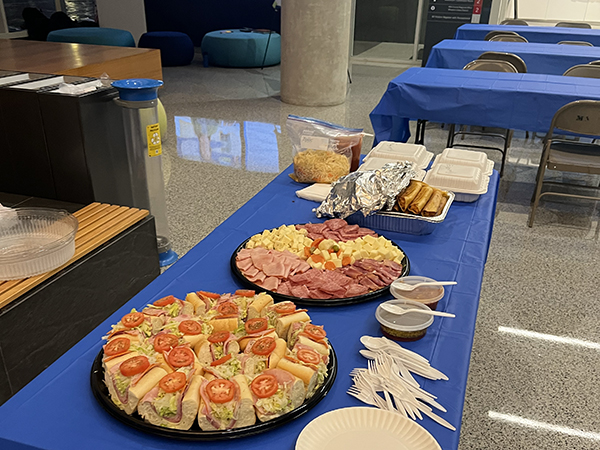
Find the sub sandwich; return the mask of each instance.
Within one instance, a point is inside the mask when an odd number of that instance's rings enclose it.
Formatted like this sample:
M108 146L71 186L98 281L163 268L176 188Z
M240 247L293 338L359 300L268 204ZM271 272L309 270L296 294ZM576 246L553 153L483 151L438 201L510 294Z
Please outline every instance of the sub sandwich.
M245 375L252 378L267 369L276 368L279 361L285 355L286 349L286 343L283 339L266 336L257 339L251 340L247 346L242 357L242 368Z
M221 379L215 379L211 381L205 380L201 383L200 390L201 403L198 412L198 424L203 431L224 430L254 425L256 418L253 405L253 399L248 387L245 375L236 375L229 380Z
M252 394L257 417L262 422L268 421L287 413L300 406L303 402L305 398L305 387L303 381L285 370L277 369L268 369L253 379L250 385L250 389Z
M116 406L123 410L130 415L136 410L139 402L156 384L163 376L167 375L167 371L151 363L148 357L143 355L134 355L124 355L119 359L113 360L109 367L105 368L105 382L112 400Z

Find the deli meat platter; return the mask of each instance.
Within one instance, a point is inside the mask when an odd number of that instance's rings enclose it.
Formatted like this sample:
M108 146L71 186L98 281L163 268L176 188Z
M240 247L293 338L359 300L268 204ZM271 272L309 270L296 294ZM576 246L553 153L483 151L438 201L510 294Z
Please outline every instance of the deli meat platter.
M367 228L351 225L341 219L331 219L322 223L285 225L255 235L240 244L231 257L231 268L235 275L246 285L258 291L265 291L278 300L292 301L297 304L317 306L337 306L368 301L387 292L391 283L397 278L408 275L410 268L409 259L395 243Z

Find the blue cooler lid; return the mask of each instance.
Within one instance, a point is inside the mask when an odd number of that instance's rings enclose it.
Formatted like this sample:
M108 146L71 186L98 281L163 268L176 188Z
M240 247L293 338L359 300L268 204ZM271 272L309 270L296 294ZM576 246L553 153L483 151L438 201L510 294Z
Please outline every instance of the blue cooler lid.
M112 82L112 86L119 90L120 99L126 101L149 101L157 98L157 90L164 84L163 81L151 79L125 79Z

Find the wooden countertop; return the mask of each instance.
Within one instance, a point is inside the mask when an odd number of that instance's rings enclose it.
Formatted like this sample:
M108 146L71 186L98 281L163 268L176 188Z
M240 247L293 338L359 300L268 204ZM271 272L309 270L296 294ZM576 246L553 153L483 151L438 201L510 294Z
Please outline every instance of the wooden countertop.
M0 70L80 76L99 77L104 73L108 74L111 79L142 78L162 79L162 69L159 50L136 48L80 44L20 40L0 39Z

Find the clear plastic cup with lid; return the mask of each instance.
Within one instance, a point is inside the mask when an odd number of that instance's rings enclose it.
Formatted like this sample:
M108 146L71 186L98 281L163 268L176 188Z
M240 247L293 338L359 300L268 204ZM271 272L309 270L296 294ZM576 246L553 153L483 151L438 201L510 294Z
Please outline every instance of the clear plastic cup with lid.
M445 291L443 286L421 286L411 291L401 290L395 287L393 282L390 287L390 292L396 299L416 301L423 304L436 311L438 302L444 297ZM407 284L415 284L425 282L432 282L437 281L431 278L422 276L408 276L397 279L398 282L403 282Z
M388 338L399 341L415 341L421 339L426 335L427 329L434 321L434 317L432 315L410 312L400 315L395 314L385 310L379 305L376 311L376 317L381 327L383 334ZM430 308L423 304L415 301L394 299L383 303L399 306L404 309L417 309L430 310Z

